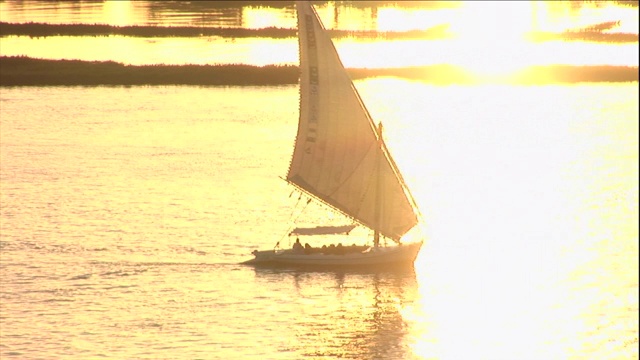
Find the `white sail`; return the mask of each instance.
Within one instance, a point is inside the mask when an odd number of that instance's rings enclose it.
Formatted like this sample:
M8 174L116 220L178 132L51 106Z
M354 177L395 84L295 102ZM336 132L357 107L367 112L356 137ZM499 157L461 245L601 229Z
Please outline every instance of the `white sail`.
M287 180L313 196L366 226L389 238L397 240L419 222L401 177L368 112L363 104L332 43L312 6L304 1L297 1L300 60L300 116L296 143Z

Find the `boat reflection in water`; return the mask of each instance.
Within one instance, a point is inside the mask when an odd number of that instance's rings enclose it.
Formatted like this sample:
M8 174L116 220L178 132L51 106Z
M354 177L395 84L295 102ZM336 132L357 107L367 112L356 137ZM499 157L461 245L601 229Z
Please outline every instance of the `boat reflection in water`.
M256 284L267 291L260 296L273 299L273 305L265 316L275 316L287 322L287 331L296 333L296 343L280 346L281 353L288 352L300 354L305 357L380 359L406 359L415 358L411 329L402 313L406 308L410 308L417 302L419 294L416 275L413 269L386 271L332 271L310 271L294 269L279 269L255 268ZM298 295L292 297L284 307L280 298L284 293Z

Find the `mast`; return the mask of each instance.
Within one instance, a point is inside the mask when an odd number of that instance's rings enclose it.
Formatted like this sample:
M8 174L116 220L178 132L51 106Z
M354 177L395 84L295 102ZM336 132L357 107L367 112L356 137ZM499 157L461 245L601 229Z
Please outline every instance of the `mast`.
M380 173L382 156L382 151L378 151L376 155L376 159L375 180L376 184L375 191L375 219L374 238L373 242L375 248L379 247L380 235L381 220L382 206L382 199L383 193L381 187L382 182ZM378 143L378 147L382 150L383 146L382 137L382 124L380 121L377 127Z

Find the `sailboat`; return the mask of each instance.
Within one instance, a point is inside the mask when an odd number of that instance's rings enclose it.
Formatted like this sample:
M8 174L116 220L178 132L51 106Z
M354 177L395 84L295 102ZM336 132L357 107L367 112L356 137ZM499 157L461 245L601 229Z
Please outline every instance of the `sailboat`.
M286 180L291 185L304 194L353 220L357 224L373 230L373 246L353 247L354 251L338 253L327 251L305 251L301 249L274 249L253 251L254 258L243 263L255 265L317 266L339 267L344 266L365 266L382 267L400 265L412 265L423 244L422 240L403 244L400 239L420 222L417 206L407 186L382 137L382 125L375 124L342 63L332 41L312 5L305 1L296 1L300 66L299 124L292 158ZM351 227L337 226L320 226L313 229L300 229L292 234L324 234L348 232ZM380 238L393 240L394 246L381 246Z

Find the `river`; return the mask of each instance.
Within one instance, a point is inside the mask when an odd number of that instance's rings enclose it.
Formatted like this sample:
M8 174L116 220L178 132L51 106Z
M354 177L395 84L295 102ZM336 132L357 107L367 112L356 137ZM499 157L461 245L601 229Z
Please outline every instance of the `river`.
M425 243L412 270L392 272L297 271L256 269L238 263L251 258L251 250L291 245L285 233L293 223L297 197L282 179L288 168L298 121L298 86L260 87L201 87L192 86L0 87L0 320L0 357L4 359L84 359L88 358L173 359L583 359L638 359L638 82L547 85L438 85L383 76L355 82L374 119L384 121L386 140L423 214ZM338 220L338 215L319 206L300 218ZM357 237L333 239L346 243L365 241Z

